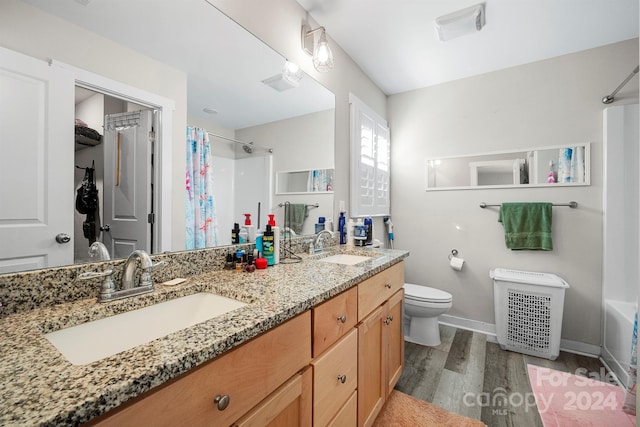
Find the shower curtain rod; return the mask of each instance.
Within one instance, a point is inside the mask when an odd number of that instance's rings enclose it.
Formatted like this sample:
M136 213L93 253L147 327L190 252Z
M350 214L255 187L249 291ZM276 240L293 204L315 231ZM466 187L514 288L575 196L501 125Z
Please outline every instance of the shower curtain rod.
M207 134L213 137L219 138L222 139L246 146L250 146L252 148L264 149L270 153L274 153L272 148L265 148L260 146L254 145L253 141L247 143L242 141L237 140L217 134L215 134L211 132L207 132Z
M639 72L640 68L640 66L636 66L636 67L625 79L611 94L604 97L603 96L602 102L605 104L609 104L613 102L614 98L618 91L624 87L633 76Z

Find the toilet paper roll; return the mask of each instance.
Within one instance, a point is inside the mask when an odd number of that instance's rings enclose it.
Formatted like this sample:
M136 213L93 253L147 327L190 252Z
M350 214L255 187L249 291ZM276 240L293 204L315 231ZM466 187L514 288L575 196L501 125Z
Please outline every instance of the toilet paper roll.
M464 259L458 257L452 256L450 258L450 267L455 270L457 271L461 271L463 267L464 261L465 263Z

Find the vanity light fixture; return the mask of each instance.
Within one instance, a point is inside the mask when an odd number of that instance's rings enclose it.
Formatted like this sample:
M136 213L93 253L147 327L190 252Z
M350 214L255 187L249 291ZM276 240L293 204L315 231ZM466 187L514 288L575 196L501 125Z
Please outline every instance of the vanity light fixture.
M440 41L447 41L462 36L474 33L481 30L485 24L485 4L481 3L437 18L435 20L435 25L438 37Z
M334 66L333 56L327 40L325 28L321 27L311 30L308 26L304 25L302 27L302 48L307 54L312 55L315 69L320 72L329 72ZM315 43L315 33L320 32L319 42Z

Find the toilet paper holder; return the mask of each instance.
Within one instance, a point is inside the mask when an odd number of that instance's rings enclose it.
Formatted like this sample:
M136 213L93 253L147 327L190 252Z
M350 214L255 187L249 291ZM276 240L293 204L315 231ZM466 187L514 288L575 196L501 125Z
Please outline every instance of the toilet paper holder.
M449 261L450 260L454 257L458 255L458 251L455 249L454 248L448 256Z

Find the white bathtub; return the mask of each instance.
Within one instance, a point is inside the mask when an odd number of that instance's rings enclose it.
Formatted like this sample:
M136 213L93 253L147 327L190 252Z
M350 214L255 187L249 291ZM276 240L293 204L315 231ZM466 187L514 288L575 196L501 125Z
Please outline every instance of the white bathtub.
M623 384L627 386L629 377L628 370L631 353L631 342L634 324L635 308L635 303L612 300L605 300L605 329L604 338L603 357L605 361L618 377Z

